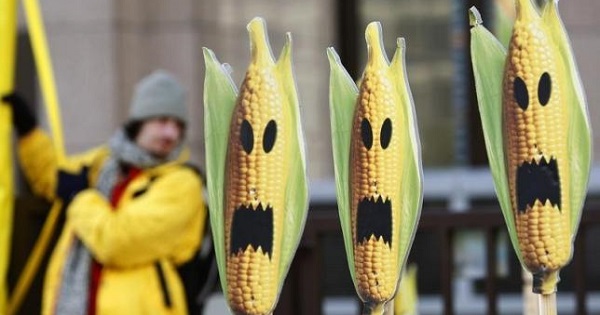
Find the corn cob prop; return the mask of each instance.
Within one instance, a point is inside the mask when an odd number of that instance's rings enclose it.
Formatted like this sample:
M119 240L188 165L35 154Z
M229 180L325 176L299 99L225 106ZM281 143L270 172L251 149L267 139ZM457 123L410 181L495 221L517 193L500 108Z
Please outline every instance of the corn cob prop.
M291 63L291 35L287 34L285 45L278 61L274 62L265 29L265 22L260 18L255 18L248 25L251 43L252 58L238 96L226 67L221 65L211 50L204 48L204 54L206 63L205 94L205 117L206 155L211 222L220 274L220 280L232 312L236 314L271 314L276 305L279 294L302 233L307 212L308 194L305 166L304 146L300 122L298 103Z
M394 315L418 315L418 300L417 277L417 266L413 264L410 264L407 269L403 270L402 279L399 285L398 292L394 300Z
M534 277L533 292L541 294L541 301L551 299L555 294L559 270L570 261L573 249L572 244L576 234L586 193L591 161L591 133L585 97L567 35L558 13L557 1L545 2L539 14L537 7L529 0L516 0L517 16L507 54L501 45L481 24L477 9L471 8L471 52L480 111L488 155L497 193L513 245L521 263Z
M364 303L363 314L382 314L385 303L394 297L402 268L411 247L420 213L422 198L422 182L419 141L412 99L405 70L404 49L404 39L398 39L396 52L390 65L384 51L381 35L381 25L376 21L367 26L365 35L368 48L368 60L361 81L359 90L341 64L339 57L333 48L327 49L331 69L330 82L330 108L338 205L349 267L358 295Z

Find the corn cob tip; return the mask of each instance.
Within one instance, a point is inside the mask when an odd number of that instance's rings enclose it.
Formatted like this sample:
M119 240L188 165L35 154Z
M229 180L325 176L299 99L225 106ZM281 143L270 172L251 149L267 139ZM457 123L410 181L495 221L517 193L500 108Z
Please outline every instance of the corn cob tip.
M404 65L404 56L406 49L406 45L405 38L401 37L398 37L396 43L396 50L392 58L392 60L390 64L390 68L397 69L395 70L404 71L400 69L402 69Z
M278 64L286 64L286 65L291 67L292 43L292 39L291 32L286 32L285 37L285 42L283 47L280 53L279 58L277 61Z
M389 64L384 48L381 27L382 29L380 22L375 21L368 24L365 33L366 42L368 47L368 62L372 64L382 62L380 63Z
M293 42L291 32L286 32L285 36L285 40L284 47L282 51L282 54L291 54L291 51Z
M469 16L470 26L472 27L484 24L480 13L475 6L472 6L469 10Z
M545 21L547 24L549 20L550 21L560 19L559 17L558 10L558 4L559 0L548 0L548 1L544 3L542 11L542 17Z
M266 24L265 20L261 17L254 17L247 25L247 30L250 32L255 31L261 33L265 33L264 30L266 28L265 24Z
M535 18L539 18L539 14L537 8L537 6L530 0L516 0L516 6L517 20L524 21L529 21Z
M216 57L213 51L210 49L206 47L202 47L203 55L206 63L207 60L212 60L216 59Z
M221 64L212 50L206 47L202 47L205 63L207 66L207 68L209 64L214 64L218 65L218 68L231 79L231 75L233 72L233 70L230 64L226 63ZM237 91L234 84L232 84L232 87Z
M405 50L406 46L405 39L404 37L399 37L396 42L397 48L397 49L404 50Z
M340 58L338 54L336 52L334 47L329 47L326 49L326 53L331 64L332 63L340 63Z
M221 66L223 70L226 74L231 75L233 73L233 69L231 65L228 63L223 63Z
M266 27L266 23L264 19L260 17L256 17L251 20L251 22L247 25L247 29L249 33L252 57L252 63L265 63L270 64L274 63L273 59L274 60L267 35Z

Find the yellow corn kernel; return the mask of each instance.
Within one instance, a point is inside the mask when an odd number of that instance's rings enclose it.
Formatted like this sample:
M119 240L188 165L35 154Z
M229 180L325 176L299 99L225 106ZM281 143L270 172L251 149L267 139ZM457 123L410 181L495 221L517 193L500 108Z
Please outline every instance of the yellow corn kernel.
M558 60L558 53L555 47L551 45L544 25L530 0L517 0L517 17L509 47L503 85L503 110L509 185L511 201L520 248L526 267L534 274L547 274L557 271L569 261L572 251L569 199L569 162L567 155L568 112L564 103L563 83L564 73Z
M228 146L225 186L226 197L225 232L228 291L227 296L234 313L253 314L269 314L275 306L277 297L284 211L284 177L290 161L289 150L285 141L291 125L291 118L279 77L265 37L262 21L254 20L248 26L252 43L252 58L239 94L230 126L231 134ZM251 236L241 248L232 248L232 242L235 237L236 216L245 211L245 217L237 217L240 225L253 221L247 217L267 213L272 213L272 233L257 246ZM262 225L257 227L246 227L245 233L254 233L264 228ZM240 246L239 240L234 246Z
M350 161L350 183L352 215L352 227L356 278L359 296L365 301L380 303L388 301L394 296L400 272L398 259L399 243L399 228L401 221L399 198L404 154L401 150L404 137L398 133L404 129L394 124L403 120L399 97L393 79L394 73L390 67L380 41L378 23L371 23L367 28L366 35L369 48L369 57L360 86L360 94L358 98L353 120ZM384 212L389 212L389 217Z

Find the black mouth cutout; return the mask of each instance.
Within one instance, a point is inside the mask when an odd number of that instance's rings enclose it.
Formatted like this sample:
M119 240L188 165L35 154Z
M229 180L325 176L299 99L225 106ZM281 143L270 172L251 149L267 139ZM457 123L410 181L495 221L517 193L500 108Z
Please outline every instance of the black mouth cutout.
M272 255L273 237L273 209L269 204L264 210L261 203L255 209L251 206L243 205L234 210L232 221L230 244L230 255L235 255L245 251L250 246L257 251L259 247L270 259Z
M539 163L534 160L523 163L517 170L516 183L518 208L519 212L525 212L528 204L532 208L537 199L544 204L548 199L552 206L557 206L561 210L561 192L559 172L556 158L552 157L549 162L543 156Z
M356 239L358 243L367 242L372 235L377 239L382 238L384 242L391 248L392 223L392 209L391 200L386 197L385 202L381 196L377 198L372 196L363 198L358 204L357 211L357 216Z

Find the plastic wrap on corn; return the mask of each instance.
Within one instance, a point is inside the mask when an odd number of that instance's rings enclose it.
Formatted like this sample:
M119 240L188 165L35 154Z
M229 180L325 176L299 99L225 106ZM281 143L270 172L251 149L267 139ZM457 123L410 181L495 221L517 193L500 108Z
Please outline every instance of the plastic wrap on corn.
M300 126L298 105L291 63L291 35L287 35L285 46L278 61L273 60L263 20L255 17L248 25L251 43L252 58L239 92L233 86L227 69L221 65L210 50L204 49L207 70L205 85L205 121L206 125L208 184L212 226L215 240L221 280L230 307L235 314L270 314L276 305L278 296L301 235L306 217L308 200L303 141Z
M541 11L529 0L517 0L517 14L507 52L483 26L476 10L471 9L472 31L471 51L479 104L490 164L494 177L497 192L515 250L521 262L534 276L534 292L544 294L555 293L559 270L570 261L573 250L573 242L576 232L586 191L591 159L591 133L584 94L568 39L559 16L556 2L546 2Z
M422 193L420 151L413 104L404 66L404 39L399 39L393 62L389 63L382 44L380 23L374 22L368 25L365 34L368 47L368 60L358 89L340 63L339 57L331 47L328 51L331 66L330 89L330 106L339 212L345 239L348 261L358 295L373 313L380 311L385 303L394 297L402 268L411 246L420 212Z

